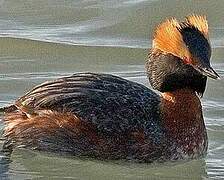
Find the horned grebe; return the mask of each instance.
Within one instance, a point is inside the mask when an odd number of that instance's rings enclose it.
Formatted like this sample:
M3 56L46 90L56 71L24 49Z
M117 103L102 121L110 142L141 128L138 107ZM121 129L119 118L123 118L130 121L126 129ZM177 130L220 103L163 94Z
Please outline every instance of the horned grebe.
M207 76L215 79L220 78L210 65L211 48L209 42L207 21L204 16L192 15L180 22L173 18L165 21L158 26L155 32L152 49L150 50L146 64L147 75L153 88L161 92L159 94L140 84L109 74L79 73L44 83L36 87L20 98L12 105L4 108L4 119L5 125L4 134L5 140L4 149L11 150L15 147L20 147L60 153L67 153L71 155L92 157L100 159L123 159L144 162L161 161L198 158L206 154L207 146L207 135L203 118L201 103L199 97L203 95L206 86Z

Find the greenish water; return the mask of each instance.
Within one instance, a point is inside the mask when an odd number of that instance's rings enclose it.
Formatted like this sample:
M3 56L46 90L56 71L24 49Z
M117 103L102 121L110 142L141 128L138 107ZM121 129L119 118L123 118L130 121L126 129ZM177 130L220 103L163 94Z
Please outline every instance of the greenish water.
M31 0L0 0L0 107L10 104L25 92L35 85L47 80L79 72L102 72L111 73L149 86L144 71L144 65L148 50L151 45L152 32L156 25L166 18L174 16L180 19L193 12L207 15L209 23L211 44L213 48L212 62L213 66L222 77L224 76L224 1L199 1L120 0L109 0L105 1L93 0L41 0L37 1ZM142 164L118 162L104 162L91 159L79 159L72 157L62 157L58 155L34 152L26 150L16 150L9 161L4 155L0 155L0 179L97 179L134 179L209 179L224 179L224 82L223 78L218 81L209 80L205 94L202 100L205 120L209 138L209 148L207 157L203 159L185 162L158 164ZM0 125L3 129L3 124Z

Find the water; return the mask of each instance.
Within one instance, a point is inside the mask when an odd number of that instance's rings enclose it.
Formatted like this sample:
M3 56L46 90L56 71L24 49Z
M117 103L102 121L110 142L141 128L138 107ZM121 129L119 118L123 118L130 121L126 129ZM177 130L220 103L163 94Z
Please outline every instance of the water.
M224 4L222 0L210 1L186 1L132 0L59 0L6 0L0 0L0 107L10 104L18 97L35 85L48 80L78 72L88 71L112 73L149 86L144 71L144 65L148 50L151 45L152 33L156 25L167 17L173 16L181 18L193 12L207 15L209 22L211 43L213 48L212 62L213 66L222 77L224 76ZM63 157L53 154L42 153L25 150L16 150L12 155L11 159L7 159L4 155L0 155L0 179L100 179L175 179L224 179L224 147L223 143L224 135L224 79L217 81L209 80L205 95L202 100L205 120L209 137L209 148L207 158L186 162L158 164L139 164L119 162L104 162L91 159L79 159L72 157ZM4 125L0 124L1 130Z

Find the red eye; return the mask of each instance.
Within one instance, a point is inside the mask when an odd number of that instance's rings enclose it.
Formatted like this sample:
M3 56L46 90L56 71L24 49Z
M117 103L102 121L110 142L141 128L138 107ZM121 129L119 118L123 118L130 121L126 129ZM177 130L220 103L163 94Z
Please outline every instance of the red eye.
M184 57L183 60L184 63L187 64L192 64L192 62L190 58Z

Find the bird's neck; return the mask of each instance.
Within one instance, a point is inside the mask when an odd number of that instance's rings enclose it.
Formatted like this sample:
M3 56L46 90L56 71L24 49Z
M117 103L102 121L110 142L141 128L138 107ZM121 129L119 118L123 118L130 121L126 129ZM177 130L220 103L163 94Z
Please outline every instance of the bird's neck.
M188 89L179 89L173 92L168 92L162 93L161 98L161 112L163 125L165 128L168 137L170 137L171 141L174 141L183 152L190 155L195 153L195 152L199 154L203 154L207 147L207 136L202 113L202 108L200 100L194 90Z
M178 90L171 92L166 92L161 94L162 98L161 110L165 121L170 123L169 125L174 126L172 125L177 124L181 129L181 126L186 126L185 128L194 124L196 124L202 121L203 121L202 110L202 108L200 100L196 93L193 90L189 89L178 89Z
M150 83L153 88L161 92L170 92L175 93L175 96L180 91L185 91L181 89L183 89L187 87L198 93L199 95L203 95L206 86L207 78L195 69L191 65L184 63L184 60L179 58L179 57L173 55L173 54L162 52L159 50L154 49L150 51L147 62L146 63L146 69L149 80ZM184 92L187 93L187 91Z

